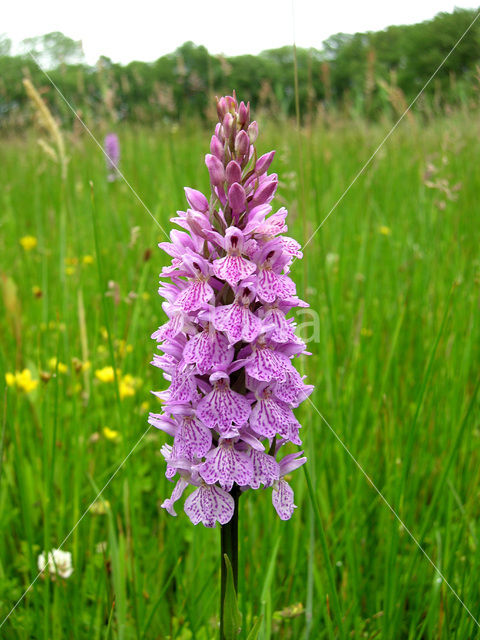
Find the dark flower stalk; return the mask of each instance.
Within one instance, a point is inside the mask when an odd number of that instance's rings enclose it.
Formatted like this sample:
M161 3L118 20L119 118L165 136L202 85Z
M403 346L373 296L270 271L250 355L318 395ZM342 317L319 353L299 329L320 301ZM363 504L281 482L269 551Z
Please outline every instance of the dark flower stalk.
M184 189L189 207L172 219L183 231L173 230L170 235L171 241L158 245L172 257L172 263L162 270L159 292L168 321L153 334L160 352L154 355L152 364L162 369L170 385L166 391L154 392L164 402L163 413L150 413L149 422L173 437L173 443L161 449L167 464L167 479L178 478L171 496L161 506L175 516L174 504L190 484L196 489L185 499L184 509L193 523L213 528L217 521L224 527L234 519L221 536L232 566L236 567L236 498L249 489L272 487L273 505L282 521L289 519L295 509L293 490L284 477L307 461L300 452L278 457L286 443L300 445L299 424L292 411L313 391L294 367L293 358L306 353L305 344L295 334L295 321L286 315L296 307L308 306L296 296L296 288L288 273L293 258L301 258L300 244L285 234L287 210L283 207L272 213L272 203L278 184L277 174L267 174L275 155L273 151L258 157L255 145L258 133L257 122L250 122L250 107L227 95L216 102L219 119L205 161L209 172L211 187L209 197L194 189ZM224 564L222 558L222 589L224 585Z

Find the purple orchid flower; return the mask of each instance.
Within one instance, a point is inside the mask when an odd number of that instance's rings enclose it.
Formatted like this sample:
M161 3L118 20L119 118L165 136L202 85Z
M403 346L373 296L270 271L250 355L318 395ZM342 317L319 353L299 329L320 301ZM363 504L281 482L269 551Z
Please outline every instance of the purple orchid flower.
M108 173L107 178L108 182L112 182L120 177L118 166L120 158L120 145L118 136L114 133L110 133L106 135L104 142L104 146L106 157L106 164Z
M166 477L176 482L172 494L161 505L172 515L176 515L174 506L190 485L195 489L185 500L184 510L194 524L202 523L207 527L226 524L232 519L235 507L234 492L271 487L273 504L281 520L289 519L295 509L293 491L284 477L307 461L299 453L289 454L278 460L280 450L288 444L301 445L300 425L292 412L313 390L294 367L294 359L306 352L304 343L295 334L295 321L286 316L293 308L309 306L297 297L289 272L292 261L302 257L300 244L285 234L287 213L284 206L273 212L273 201L278 185L277 175L267 173L275 155L273 151L258 158L254 146L258 133L257 122L250 122L250 107L228 95L217 102L219 119L205 160L210 180L210 193L206 195L194 189L184 188L189 208L172 219L181 229L170 233L170 241L159 245L173 260L162 271L159 293L164 299L163 308L168 320L152 334L161 353L155 353L152 364L162 369L170 388L154 394L163 400L163 413L151 413L148 422L173 438L173 444L161 447L167 466Z

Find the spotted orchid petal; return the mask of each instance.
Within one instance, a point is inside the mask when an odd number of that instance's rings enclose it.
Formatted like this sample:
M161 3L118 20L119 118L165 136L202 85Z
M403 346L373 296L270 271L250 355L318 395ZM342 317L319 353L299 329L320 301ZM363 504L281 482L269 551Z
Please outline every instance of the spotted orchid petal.
M259 381L269 382L275 380L282 382L286 379L286 373L288 369L289 361L283 354L276 351L270 346L257 344L254 349L252 354L244 368L248 374Z
M201 399L198 405L197 414L201 421L210 428L215 429L223 436L228 437L232 432L235 433L237 428L242 426L247 423L250 413L250 404L245 396L231 390L229 385L228 378L226 374L219 375L214 373L210 378L214 385L214 389Z
M205 280L199 279L195 279L189 283L185 290L180 294L177 300L177 304L184 312L189 313L199 310L201 308L209 302L213 296L214 292L212 288Z
M248 485L252 479L253 473L253 467L250 458L244 453L235 449L233 442L229 441L223 441L214 449L207 454L205 462L198 469L200 475L209 485L218 482L223 489L227 491L231 491L234 481L240 486Z
M188 481L181 477L177 482L172 493L171 497L165 500L161 505L162 508L166 509L169 514L173 516L177 516L174 507L174 503L179 500L182 496L185 489L188 485Z
M259 273L257 285L257 293L260 299L267 303L271 303L278 299L283 300L295 295L296 293L296 288L294 283L288 276L275 273L271 268L262 268Z
M236 302L229 305L216 308L214 323L217 330L224 331L227 335L229 340L232 344L242 340L248 343L253 342L262 330L262 320L255 315L249 308Z
M175 435L174 443L180 453L188 459L192 460L203 457L210 450L212 442L212 434L210 429L193 416L181 416Z
M289 520L291 517L296 506L294 503L294 493L291 487L284 479L280 479L273 488L272 499L273 505L281 520Z
M256 265L245 258L241 256L230 255L215 261L213 266L214 274L219 278L228 282L231 286L235 286L242 280L247 278L256 271Z
M251 480L249 486L253 489L258 489L262 483L266 487L272 486L273 483L279 479L279 466L274 457L271 456L265 453L251 448L248 454L251 458L253 471Z
M198 373L202 375L206 373L211 369L215 367L223 368L229 365L233 358L234 352L229 347L229 342L225 336L209 327L207 327L204 331L200 332L188 341L183 352L183 357L185 362L196 365Z
M227 523L232 517L234 510L234 499L224 490L214 485L207 485L203 484L190 495L186 500L184 505L184 509L194 526L201 522L205 527L214 528L217 521L222 525Z
M288 433L291 420L293 415L287 406L278 401L273 397L265 397L258 400L252 409L249 420L249 423L254 432L261 436L269 438L273 438L277 433L285 437L284 434Z

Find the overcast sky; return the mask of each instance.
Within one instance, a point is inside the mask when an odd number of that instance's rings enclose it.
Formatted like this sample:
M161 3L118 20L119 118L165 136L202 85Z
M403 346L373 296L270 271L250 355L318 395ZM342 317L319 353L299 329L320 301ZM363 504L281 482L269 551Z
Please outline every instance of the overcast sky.
M442 0L332 0L328 2L320 0L234 0L226 3L221 0L137 0L128 3L108 0L84 0L80 2L61 0L46 0L42 2L30 0L26 2L10 2L3 7L0 29L17 44L26 38L59 30L75 40L82 40L87 62L93 65L100 55L108 56L115 62L127 63L132 60L152 61L189 40L206 46L210 53L232 55L257 52L293 43L294 36L298 46L321 48L322 41L334 33L342 32L349 33L381 29L392 24L409 24L432 18L437 13L443 11L451 12L455 7L472 8L476 6L469 2Z

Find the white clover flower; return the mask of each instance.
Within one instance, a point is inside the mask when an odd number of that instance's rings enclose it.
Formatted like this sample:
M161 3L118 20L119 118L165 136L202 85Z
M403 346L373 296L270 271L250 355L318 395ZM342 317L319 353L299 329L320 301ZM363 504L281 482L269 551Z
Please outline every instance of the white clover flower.
M48 561L45 560L45 552L39 554L37 563L39 571L43 571L48 567L50 574L54 575L56 574L65 579L70 577L74 570L72 566L72 556L70 552L65 552L58 549L54 549L48 553Z

